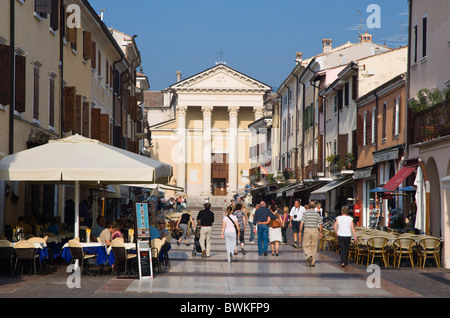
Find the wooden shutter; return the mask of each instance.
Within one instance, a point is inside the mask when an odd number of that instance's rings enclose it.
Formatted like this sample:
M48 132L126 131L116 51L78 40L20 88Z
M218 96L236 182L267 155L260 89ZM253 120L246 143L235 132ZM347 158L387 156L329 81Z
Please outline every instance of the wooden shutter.
M83 130L82 135L85 137L89 138L89 131L90 125L89 127L90 121L89 123L90 115L90 103L88 102L83 102Z
M130 108L129 112L131 120L136 121L137 119L137 100L136 96L130 96Z
M109 115L107 114L100 114L100 142L102 142L108 144L110 143L109 132L109 126L110 128L109 121Z
M96 42L92 41L91 46L91 67L94 69L98 68L97 67L97 57Z
M324 137L323 135L319 135L318 140L318 167L317 172L325 172L323 171L324 153L323 155L324 147Z
M16 67L15 90L15 111L23 113L26 109L26 57L22 56L16 56L15 60Z
M39 118L39 103L40 95L39 78L40 80L39 68L35 67L34 70L34 83L33 112L33 118L38 120Z
M109 83L109 70L110 72L109 63L107 59L106 61L106 65L105 69L106 77L105 82L107 86Z
M352 99L354 100L358 99L358 77L359 76L355 75L352 78Z
M10 105L10 68L11 63L10 54L10 47L5 45L0 44L0 105Z
M67 28L67 36L66 40L71 43L76 44L77 38L77 30L74 26L73 28Z
M64 122L64 130L65 132L72 131L74 130L75 122L75 114L76 92L76 88L74 87L65 87L64 90L64 116L63 114Z
M76 95L75 110L75 120L74 125L73 134L77 134L81 135L82 133L81 129L82 113L82 96L80 95Z
M102 56L100 51L98 51L98 59L97 63L98 75L101 76L102 74Z
M343 90L338 90L338 110L342 110L343 108Z
M366 116L366 144L370 145L371 143L372 145L372 111L367 111Z
M97 108L92 108L91 111L91 137L92 139L99 140L100 138L100 116L101 110Z
M55 126L55 82L54 78L50 78L50 87L49 114L49 125L53 127Z
M42 18L47 18L47 15L52 12L52 1L50 0L34 0L35 2L35 7L34 11L39 14Z
M92 51L91 44L92 46L91 36L91 32L87 31L84 31L83 34L83 58L86 60L90 60L91 58Z
M51 0L51 10L50 23L50 27L55 31L59 29L59 0Z
M361 114L358 114L357 117L357 121L356 140L356 145L359 146L363 146L364 142L364 135L363 137L364 131L364 122L363 118Z
M348 134L340 134L338 137L338 154L340 154L342 160L348 152Z

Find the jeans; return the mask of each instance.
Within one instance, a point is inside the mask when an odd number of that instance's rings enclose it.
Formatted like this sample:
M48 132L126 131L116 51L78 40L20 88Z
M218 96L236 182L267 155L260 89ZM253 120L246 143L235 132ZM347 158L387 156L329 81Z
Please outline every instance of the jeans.
M227 253L227 258L230 263L231 260L231 256L235 249L236 245L236 232L225 232L224 234L225 242Z
M257 226L258 240L258 254L267 253L268 243L268 236L269 226L267 225L259 225Z
M249 222L250 228L250 235L249 242L252 242L254 239L255 234L254 233L254 226L253 222Z

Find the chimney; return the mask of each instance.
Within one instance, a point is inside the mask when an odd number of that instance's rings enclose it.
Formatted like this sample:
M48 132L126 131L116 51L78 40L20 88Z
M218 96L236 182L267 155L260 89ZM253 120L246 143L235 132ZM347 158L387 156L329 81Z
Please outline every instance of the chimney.
M177 71L176 73L177 77L177 82L180 82L181 81L182 73L181 71Z
M366 31L365 33L360 35L360 41L361 43L365 42L372 43L372 39L373 35L370 34Z
M322 39L323 47L323 54L327 54L328 53L332 50L332 39Z
M296 61L297 63L301 63L302 62L303 52L296 52Z

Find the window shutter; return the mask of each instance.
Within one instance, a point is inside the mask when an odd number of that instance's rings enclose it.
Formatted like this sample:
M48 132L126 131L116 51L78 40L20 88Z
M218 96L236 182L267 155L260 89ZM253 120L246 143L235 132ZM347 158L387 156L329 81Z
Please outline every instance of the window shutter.
M92 108L91 111L91 138L97 140L101 139L100 138L100 114L101 110L97 108Z
M75 120L73 134L77 134L81 135L82 133L81 129L82 113L82 96L80 95L76 95L75 112Z
M49 110L49 125L53 127L55 126L55 120L54 122L55 116L55 82L54 78L50 78L50 91Z
M92 41L91 46L91 67L94 69L98 68L97 67L97 57L96 42Z
M88 102L83 102L83 136L89 138L89 131L90 125L89 127L90 111L90 103Z
M16 68L15 91L15 111L23 113L26 109L26 57L22 56L16 56L15 61L16 59Z
M11 63L10 54L10 47L5 45L0 44L0 105L10 105L10 67Z
M358 77L359 76L355 75L352 78L352 99L354 100L358 99Z
M323 169L323 163L324 159L323 152L324 147L323 142L324 144L324 137L323 135L319 135L318 142L318 163L317 172L324 172Z
M343 108L343 90L338 90L338 110L342 110Z
M366 143L370 145L372 142L372 111L368 111L367 113L366 120Z
M75 114L76 92L76 88L74 87L65 87L64 90L64 129L65 132L72 131L74 130L75 122Z
M50 27L55 31L59 29L59 0L51 0L51 10L50 23Z
M52 11L52 1L50 0L35 0L35 7L34 11L39 14L42 18L47 18L47 14L51 13Z
M102 60L101 58L102 56L100 51L98 51L98 59L97 63L98 75L101 76L102 74Z
M40 95L39 78L40 80L39 68L35 67L34 70L34 83L33 112L33 118L38 120L39 118L39 103Z
M109 115L107 114L100 114L100 137L99 141L104 143L109 144L110 140L109 135L109 126L110 128L109 121Z
M75 28L67 28L67 41L71 43L75 44L77 39L77 29Z
M92 48L91 47L92 43L91 38L91 32L87 31L84 31L83 34L83 57L86 61L87 60L91 59Z
M338 137L338 153L341 157L342 160L348 152L348 134L340 134Z
M105 82L107 86L109 83L109 70L110 72L109 63L107 59L106 61L106 65L105 69L106 77Z
M356 145L359 146L363 146L364 142L364 138L363 133L364 135L364 129L363 124L364 126L364 121L362 116L363 115L359 114L357 116L357 121L356 140Z

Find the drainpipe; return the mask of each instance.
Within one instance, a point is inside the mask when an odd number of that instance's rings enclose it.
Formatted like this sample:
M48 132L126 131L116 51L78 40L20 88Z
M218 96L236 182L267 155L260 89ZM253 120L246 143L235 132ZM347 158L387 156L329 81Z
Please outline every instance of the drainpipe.
M60 66L59 64L60 70L60 138L64 138L64 43L63 45L64 39L64 34L63 30L65 29L65 22L63 18L65 14L63 2L62 0L59 7L60 12L59 17L60 15L60 24L59 28L60 34Z
M15 80L16 76L15 71L15 4L16 0L10 0L10 61L10 96L9 131L9 153L10 155L14 153L14 122L15 100Z

